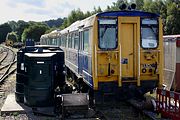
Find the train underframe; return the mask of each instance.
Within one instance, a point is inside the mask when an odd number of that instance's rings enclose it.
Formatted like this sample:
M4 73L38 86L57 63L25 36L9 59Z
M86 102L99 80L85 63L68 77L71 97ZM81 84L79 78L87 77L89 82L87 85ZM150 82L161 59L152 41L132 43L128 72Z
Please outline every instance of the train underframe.
M66 76L66 80L69 85L67 86L71 86L71 90L67 90L72 93L73 91L79 93L88 93L90 106L94 106L96 104L102 104L110 102L117 102L122 100L126 100L134 98L140 99L144 99L144 94L148 92L152 92L158 85L158 81L156 80L147 80L141 81L141 86L137 87L137 86L136 82L131 82L133 83L127 82L129 83L125 82L122 85L122 87L118 87L118 83L114 81L115 82L102 82L98 83L98 90L94 90L83 81L83 78L78 79L78 78L70 69L66 68L66 71L68 76Z

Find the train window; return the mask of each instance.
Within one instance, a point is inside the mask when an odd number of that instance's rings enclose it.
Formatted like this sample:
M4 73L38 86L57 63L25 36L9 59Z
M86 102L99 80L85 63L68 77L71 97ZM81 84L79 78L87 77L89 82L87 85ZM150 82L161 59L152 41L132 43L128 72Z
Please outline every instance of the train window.
M58 46L61 46L61 41L59 40L61 40L59 36L57 39L57 42Z
M63 35L61 41L61 45L62 47L66 47L66 42L67 36L65 35Z
M68 41L68 48L72 48L72 34L69 34Z
M84 42L83 46L83 50L87 52L89 48L89 30L85 30L83 33L83 38Z
M142 19L141 30L141 46L144 48L157 48L158 44L158 23L156 19Z
M77 33L75 33L74 43L74 47L77 51L78 50L79 44L79 36L78 31Z
M99 31L98 29L99 33L98 31L99 36L98 34L99 38L99 48L104 49L115 49L117 46L117 20L115 19L99 19Z
M83 32L81 30L79 33L79 49L82 50L83 50L83 43L82 45L83 41Z
M72 41L72 45L71 48L74 48L74 42L75 34L73 32L71 37Z
M55 38L53 38L52 41L52 45L56 45L56 43L57 43Z

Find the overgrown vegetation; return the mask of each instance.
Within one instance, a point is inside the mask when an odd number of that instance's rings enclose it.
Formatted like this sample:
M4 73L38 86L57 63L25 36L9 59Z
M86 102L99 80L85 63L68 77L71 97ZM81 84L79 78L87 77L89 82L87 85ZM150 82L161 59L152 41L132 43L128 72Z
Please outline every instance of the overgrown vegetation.
M17 42L18 38L18 37L16 33L17 32L11 32L7 34L6 39L7 40L14 40L12 41Z
M135 3L137 4L137 10L141 10L155 13L160 14L163 19L164 30L164 34L179 34L180 32L180 1L178 0L130 0L130 2L127 1L129 0L117 0L117 2L114 2L104 10L101 9L101 7L94 7L94 11L87 11L86 13L82 12L79 8L71 11L71 12L68 16L68 17L63 18L59 18L56 20L51 20L43 22L35 22L29 21L31 22L26 22L22 20L16 21L18 22L12 21L10 21L1 25L0 26L0 43L4 41L5 41L6 38L8 33L15 32L17 36L17 41L24 41L27 39L34 39L35 41L39 41L40 36L43 34L48 33L56 29L63 29L65 28L74 22L78 20L81 20L90 16L97 13L104 11L114 11L119 10L119 8L120 4L124 3L128 4Z

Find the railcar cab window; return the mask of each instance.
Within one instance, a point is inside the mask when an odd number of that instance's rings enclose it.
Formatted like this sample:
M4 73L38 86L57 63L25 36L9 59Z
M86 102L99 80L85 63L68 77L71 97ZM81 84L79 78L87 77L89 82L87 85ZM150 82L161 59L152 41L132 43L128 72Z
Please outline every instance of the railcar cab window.
M107 49L105 50L111 49L115 49L117 46L117 19L99 19L98 22L98 34L99 42L98 40L99 46L99 48L102 49Z
M142 48L148 49L157 48L158 46L158 21L155 19L151 19L145 18L147 19L142 19L141 22L141 44Z

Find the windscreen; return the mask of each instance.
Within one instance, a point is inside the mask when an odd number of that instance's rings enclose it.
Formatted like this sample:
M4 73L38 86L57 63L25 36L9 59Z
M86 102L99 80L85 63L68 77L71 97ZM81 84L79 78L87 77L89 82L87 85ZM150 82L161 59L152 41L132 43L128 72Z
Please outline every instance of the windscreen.
M141 30L141 39L142 43L141 41L141 46L144 48L157 48L158 44L158 23L156 19L142 19Z
M117 20L115 19L100 19L98 20L99 26L98 24L99 30L98 29L99 44L99 48L102 49L107 49L105 50L111 49L115 49L117 46Z

